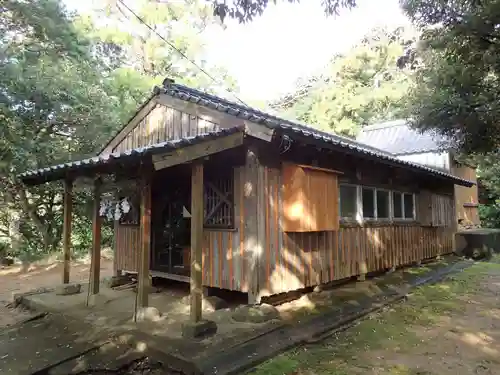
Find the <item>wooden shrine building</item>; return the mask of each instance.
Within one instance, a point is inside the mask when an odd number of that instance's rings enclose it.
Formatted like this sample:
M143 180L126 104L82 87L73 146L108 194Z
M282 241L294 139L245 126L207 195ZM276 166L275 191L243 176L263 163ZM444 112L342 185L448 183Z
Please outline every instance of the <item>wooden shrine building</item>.
M147 286L151 275L191 282L193 320L200 319L201 287L219 288L248 293L249 304L259 302L262 297L403 265L453 252L455 225L454 185L473 186L472 182L432 168L396 158L389 153L353 140L313 129L165 80L164 87L155 89L154 94L96 157L23 173L19 176L26 185L34 185L56 180L65 180L64 251L69 261L71 222L71 185L79 178L92 179L94 184L93 243L91 295L99 293L100 211L102 197L112 191L118 201L126 199L129 210L115 220L115 270L138 273L139 306L148 306ZM69 282L69 269L65 269L64 281Z

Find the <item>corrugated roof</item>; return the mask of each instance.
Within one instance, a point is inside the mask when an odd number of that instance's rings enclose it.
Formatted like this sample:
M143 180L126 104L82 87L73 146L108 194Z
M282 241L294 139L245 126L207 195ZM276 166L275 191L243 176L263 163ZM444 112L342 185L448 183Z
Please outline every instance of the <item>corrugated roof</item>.
M385 122L364 127L358 136L357 141L370 145L370 146L382 149L395 155L401 155L417 153L440 151L449 148L449 144L443 137L431 132L420 132L410 127L406 120L394 120L396 121Z
M445 172L441 171L422 165L399 159L392 153L374 146L356 140L330 133L324 132L303 124L279 118L250 107L241 105L207 93L181 85L173 83L168 83L161 89L163 93L176 98L203 106L257 123L263 124L272 129L278 130L291 137L299 135L303 138L307 139L311 142L329 144L351 152L379 159L387 164L398 165L403 167L453 180L455 183L468 186L474 185L474 183L457 177Z
M151 155L177 149L196 144L209 140L219 138L242 131L242 128L221 129L217 131L171 141L164 142L121 152L117 152L98 156L77 161L73 161L44 168L24 172L17 177L27 184L34 184L64 178L64 175L73 171L85 169L90 170L104 165L137 159Z

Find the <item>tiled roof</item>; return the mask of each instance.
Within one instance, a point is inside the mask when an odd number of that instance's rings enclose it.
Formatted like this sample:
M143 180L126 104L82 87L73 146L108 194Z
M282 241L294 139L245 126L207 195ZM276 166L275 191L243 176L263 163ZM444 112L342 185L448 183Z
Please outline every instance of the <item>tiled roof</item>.
M224 129L178 140L164 142L121 152L117 152L98 156L77 161L73 161L53 166L24 172L18 176L24 183L29 184L44 182L64 178L64 174L77 170L87 169L91 170L98 167L114 163L139 159L145 156L177 149L200 143L204 141L223 137L243 130L235 127L236 128Z
M203 106L257 123L263 124L271 129L277 130L291 138L300 136L302 141L305 139L312 143L328 144L357 154L375 158L386 164L398 165L402 167L429 174L446 178L454 181L455 183L467 186L473 186L473 182L459 178L448 173L415 163L408 161L398 159L395 154L356 140L318 130L307 125L279 118L250 107L244 106L210 94L178 84L172 83L167 83L164 87L160 89L163 93L176 98Z
M374 147L382 149L395 155L401 155L426 152L441 151L449 148L449 145L443 137L430 132L423 133L411 128L407 121L403 120L394 120L396 121L385 122L364 127L357 138L358 141Z
M318 130L303 124L279 118L273 115L214 96L197 90L173 83L168 83L162 89L157 89L156 93L162 92L167 95L189 102L193 103L257 123L262 124L271 129L275 130L293 141L316 145L320 147L330 147L359 156L378 160L382 163L399 166L418 172L436 176L450 180L457 184L468 186L473 186L473 182L456 177L448 173L415 163L399 159L392 153L352 139ZM195 137L191 137L173 141L165 142L120 153L109 154L79 161L66 163L51 167L26 172L18 176L26 183L54 180L59 178L63 178L65 173L82 168L90 168L144 155L182 147L207 139L221 136L242 130L238 128L232 128Z

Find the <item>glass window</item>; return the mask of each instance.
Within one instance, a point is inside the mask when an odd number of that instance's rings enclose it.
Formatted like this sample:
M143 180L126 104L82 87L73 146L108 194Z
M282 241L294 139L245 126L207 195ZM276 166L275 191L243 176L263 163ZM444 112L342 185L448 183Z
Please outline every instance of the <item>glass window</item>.
M413 219L414 217L414 205L413 194L410 194L406 193L402 196L404 196L404 217L407 219Z
M377 218L382 219L389 219L390 215L389 214L389 192L387 191L381 190L377 190L376 194L377 198Z
M374 189L368 188L362 188L362 205L363 217L366 218L374 218L375 216L375 208Z
M399 219L403 218L402 198L402 194L398 192L393 192L393 217L395 218L399 218Z
M355 219L357 211L357 187L350 185L340 185L340 204L339 202L340 210L340 216L343 218Z

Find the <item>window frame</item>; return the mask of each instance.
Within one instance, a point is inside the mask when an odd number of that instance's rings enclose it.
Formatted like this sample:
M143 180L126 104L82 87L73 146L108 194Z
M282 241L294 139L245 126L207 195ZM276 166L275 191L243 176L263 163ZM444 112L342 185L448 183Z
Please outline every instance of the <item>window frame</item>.
M339 195L338 199L339 213L339 218L342 223L351 223L356 222L360 224L367 222L387 222L402 221L407 222L416 221L416 194L412 192L396 190L352 183L344 182L339 182ZM355 218L342 216L341 207L342 204L340 191L342 186L354 187L356 190L356 197L355 206L356 216ZM373 191L374 205L374 217L363 217L363 201L362 199L363 189L367 189ZM389 217L383 218L378 218L378 211L377 192L382 191L388 193L388 211ZM405 217L404 195L411 195L413 204L412 217ZM401 200L402 217L394 217L394 194L398 194Z
M402 217L393 217L392 219L395 221L415 221L416 219L416 194L412 192L405 191L393 190L391 196L391 200L392 206L394 203L394 193L398 194L401 200L401 211ZM412 199L412 203L413 207L412 212L412 217L406 217L405 214L405 210L404 195L411 195ZM394 211L394 210L393 206L392 209L392 215Z
M374 187L360 185L359 189L360 191L361 216L363 221L374 221L378 220L377 216L378 214L376 198L376 193L377 189ZM363 205L363 190L370 190L372 191L373 201L373 217L366 217L364 216Z
M338 200L339 214L339 218L341 221L348 222L359 222L362 217L362 211L360 214L360 203L359 205L360 196L359 185L354 184L350 183L339 183L339 193ZM353 187L355 190L355 216L354 218L350 217L346 217L342 216L341 207L341 186Z
M384 188L376 188L375 197L375 199L376 217L378 221L389 221L393 220L393 216L392 197L392 190ZM378 210L377 193L378 191L387 192L388 194L388 217L384 218L379 218L378 215Z
M204 174L203 189L203 228L209 230L222 231L229 230L234 230L236 227L236 218L235 214L236 194L235 173L234 168L231 168L227 175L219 174L220 171L216 170L211 171ZM210 194L210 189L216 194L211 197L230 201L226 205L228 212L230 223L224 224L218 224L207 222L213 217L207 217L209 213L207 205L208 203L208 197ZM226 181L230 186L230 191L225 192L220 190L217 185L217 181L227 179ZM214 216L225 205L224 201L213 214ZM210 186L212 185L225 196L221 198L219 193Z

